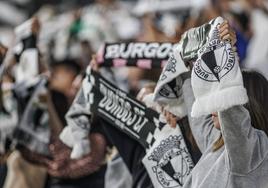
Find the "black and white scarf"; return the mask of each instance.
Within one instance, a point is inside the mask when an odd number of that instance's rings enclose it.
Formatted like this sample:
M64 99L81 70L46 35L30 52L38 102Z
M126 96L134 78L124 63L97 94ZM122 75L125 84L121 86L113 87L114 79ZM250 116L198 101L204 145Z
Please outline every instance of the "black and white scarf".
M38 77L33 83L34 88L30 96L31 96L25 107L21 116L19 119L19 122L15 129L14 134L14 138L16 145L21 145L25 147L34 152L45 155L49 155L49 150L48 146L50 137L49 118L46 105L41 103L39 100L39 94L46 90L47 79L44 77ZM28 87L21 87L22 90L16 91L21 95L27 94Z
M162 121L159 114L138 101L108 81L100 75L89 68L87 71L87 76L84 80L82 90L83 90L76 99L82 98L87 105L83 105L85 114L78 114L73 107L72 112L68 112L67 122L70 121L70 117L74 114L76 115L72 121L71 126L67 126L63 131L60 137L63 142L71 145L71 143L76 143L73 147L73 153L86 154L82 151L79 151L79 142L84 142L84 135L88 135L90 128L89 123L85 125L84 117L88 116L89 118L92 113L96 114L107 122L108 126L114 126L141 144L146 149L146 155L143 160L143 163L149 174L155 187L182 187L183 183L189 174L194 165L185 143L182 133L178 125L176 129L171 128ZM82 104L78 104L81 113ZM72 156L79 156L75 154Z
M192 107L191 115L194 117L211 114L211 113L225 110L233 106L238 105L242 105L248 102L248 98L247 93L245 88L244 88L242 76L239 66L237 53L233 49L231 45L230 41L222 41L219 35L219 31L217 27L224 21L222 17L218 17L209 22L211 29L208 34L208 39L204 46L198 50L198 57L194 65L192 73L192 79L191 79L193 91L195 96L195 101Z
M13 88L8 88L8 91L7 89L3 89L3 93L4 93L2 97L3 99L3 106L1 110L0 108L0 155L4 154L10 150L13 149L12 146L11 142L12 140L13 134L18 122L17 105L16 101L13 96L10 89L12 89Z
M211 29L211 23L207 23L199 27L193 28L184 33L180 42L177 44L169 58L167 63L163 69L154 92L154 100L163 106L165 106L165 109L170 112L179 117L183 117L186 115L186 111L183 98L181 97L182 93L180 89L183 82L182 78L179 75L189 71L188 66L188 62L197 60L198 55L198 51L201 47L205 45L208 39L208 34Z
M164 67L167 62L167 60L174 47L174 43L170 43L166 42L167 43L151 42L152 43L144 42L131 42L129 43L106 43L99 51L97 55L97 62L102 66L110 67L133 66L144 69L160 68Z

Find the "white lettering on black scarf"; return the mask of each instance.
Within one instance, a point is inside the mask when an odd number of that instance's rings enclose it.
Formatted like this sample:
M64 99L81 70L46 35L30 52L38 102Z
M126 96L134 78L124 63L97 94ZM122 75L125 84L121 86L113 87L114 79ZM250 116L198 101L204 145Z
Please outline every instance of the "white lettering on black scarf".
M110 124L118 128L139 142L143 147L148 148L153 144L155 140L152 136L157 128L159 131L162 129L164 124L159 121L159 114L152 109L148 108L144 105L135 99L129 96L129 95L112 84L95 72L93 70L91 73L91 80L94 76L94 85L92 91L94 95L94 100L92 108L92 113L96 113Z
M140 42L132 42L130 43L108 43L99 51L98 56L98 62L103 66L112 66L116 67L121 66L134 66L145 69L161 68L165 65L168 58L173 49L174 45L173 43L162 43L154 42L150 43Z
M85 96L93 96L93 102L91 107L92 113L97 113L99 117L103 119L112 126L114 126L140 143L146 149L146 155L142 161L153 183L155 188L180 188L183 184L194 166L192 160L185 143L182 132L178 126L174 129L162 122L159 114L138 101L112 84L97 73L92 70L86 79L91 83L89 84L93 86L90 94Z

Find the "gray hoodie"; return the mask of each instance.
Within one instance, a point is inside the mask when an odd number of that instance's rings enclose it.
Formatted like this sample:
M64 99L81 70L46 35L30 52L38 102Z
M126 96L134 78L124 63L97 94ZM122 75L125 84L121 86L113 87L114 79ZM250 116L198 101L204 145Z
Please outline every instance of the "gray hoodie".
M200 149L203 154L200 160L194 168L191 175L186 181L183 187L186 188L262 188L268 188L268 138L265 133L252 127L249 112L242 106L235 106L219 113L219 118L221 127L221 131L214 128L211 116L196 118L189 118L190 123L193 134ZM184 82L183 93L189 115L191 112L192 105L194 101L194 96L192 91L190 78ZM213 144L219 137L221 133L226 144L218 150L214 152L213 149Z

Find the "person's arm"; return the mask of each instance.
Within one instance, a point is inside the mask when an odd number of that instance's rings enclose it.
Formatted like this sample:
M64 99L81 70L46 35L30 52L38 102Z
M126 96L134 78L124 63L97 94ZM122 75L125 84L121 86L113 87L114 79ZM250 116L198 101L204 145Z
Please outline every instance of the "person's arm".
M182 87L184 100L185 102L188 114L189 121L191 129L196 141L199 148L202 153L217 140L220 136L220 131L214 127L211 115L202 116L197 118L195 118L191 117L192 107L195 100L194 94L192 89L191 80L189 79L183 78L184 82L184 83ZM231 27L230 27L228 22L226 19L224 22L220 24L218 28L219 32L219 36L221 40L225 41L226 40L231 41L231 42L232 48L237 41L235 33ZM191 63L190 65L189 63L190 67L192 67ZM236 51L235 49L232 51Z
M210 146L215 142L220 135L220 131L215 128L214 127L211 115L206 116L202 116L198 118L195 118L191 117L192 106L195 100L193 92L191 85L191 79L187 78L184 82L183 86L182 87L184 100L187 110L188 117L190 126L194 137L199 148L202 153Z
M58 143L58 144L53 152L55 155L55 160L49 163L48 164L48 172L51 176L55 177L64 178L80 178L91 174L99 170L102 165L104 164L105 160L107 143L106 140L102 134L98 133L92 133L90 136L91 152L83 157L79 159L70 159L69 157L71 152L69 148L65 147L62 143ZM60 150L56 148L64 148L59 151Z
M39 95L39 99L47 104L48 114L49 112L49 124L52 134L52 139L54 143L56 139L57 141L57 137L62 129L63 126L56 110L53 103L52 102L51 96L49 92ZM22 154L23 157L27 160L36 164L42 165L46 165L52 160L45 156L31 151L25 147L21 147L20 150Z
M46 167L49 161L51 161L51 159L46 156L45 156L41 154L36 153L38 152L34 152L26 148L26 147L21 146L20 145L19 150L22 156L25 160L34 164L44 166Z
M236 106L229 109L219 113L219 117L221 128L222 133L224 140L229 162L231 172L233 172L241 174L245 174L249 173L255 169L267 158L268 154L268 138L265 132L256 129L252 127L251 122L250 115L248 111L242 106Z
M53 102L52 104L52 99L50 99L47 104L48 106L48 110L50 122L50 127L52 131L54 131L56 135L59 135L63 128L63 125L61 121L55 108Z

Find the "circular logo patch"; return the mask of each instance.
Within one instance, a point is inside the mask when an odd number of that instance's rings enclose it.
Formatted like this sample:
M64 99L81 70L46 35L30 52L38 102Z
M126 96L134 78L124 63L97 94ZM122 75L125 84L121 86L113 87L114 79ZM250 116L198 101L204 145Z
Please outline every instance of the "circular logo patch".
M182 136L171 136L162 142L154 151L149 157L148 159L154 161L155 165L152 166L153 173L155 174L156 178L163 188L176 188L181 187L190 173L192 168L194 167L191 157L186 148L186 147L181 144L182 140Z
M229 47L223 43L219 43L221 44L207 46L201 54L197 60L194 66L194 71L197 76L202 79L206 81L213 82L219 82L227 73L231 71L234 66L235 62L235 54L232 49L233 48Z

